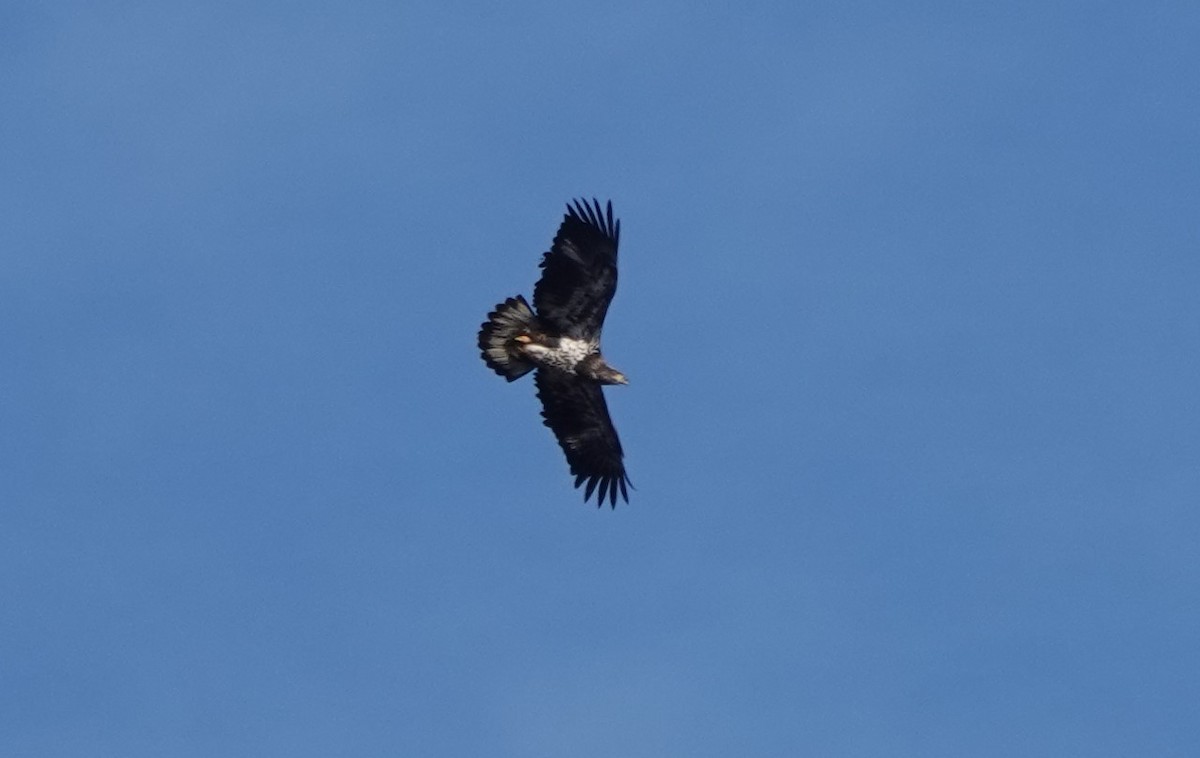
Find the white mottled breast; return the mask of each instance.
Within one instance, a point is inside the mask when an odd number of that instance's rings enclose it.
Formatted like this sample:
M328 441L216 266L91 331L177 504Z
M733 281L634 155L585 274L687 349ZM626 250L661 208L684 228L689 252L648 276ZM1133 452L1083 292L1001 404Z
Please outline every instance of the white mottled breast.
M525 345L524 351L537 365L556 369L566 372L574 372L578 363L590 354L596 352L599 347L593 342L563 337L557 347L548 347L544 345L534 343Z

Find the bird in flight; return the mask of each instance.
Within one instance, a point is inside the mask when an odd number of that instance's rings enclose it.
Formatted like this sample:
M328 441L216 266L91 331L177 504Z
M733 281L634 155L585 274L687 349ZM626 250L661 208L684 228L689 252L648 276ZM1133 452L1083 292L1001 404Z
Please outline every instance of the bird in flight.
M478 331L478 346L488 367L511 382L533 370L544 423L553 432L566 457L577 488L586 483L585 502L598 490L597 506L607 500L614 509L619 495L628 503L627 485L632 486L623 463L623 450L609 414L601 386L627 383L626 376L608 364L600 351L601 332L607 311L616 291L620 221L614 219L611 200L604 210L595 198L590 202L576 199L568 208L551 246L539 265L543 272L533 291L533 309L520 294L497 305Z

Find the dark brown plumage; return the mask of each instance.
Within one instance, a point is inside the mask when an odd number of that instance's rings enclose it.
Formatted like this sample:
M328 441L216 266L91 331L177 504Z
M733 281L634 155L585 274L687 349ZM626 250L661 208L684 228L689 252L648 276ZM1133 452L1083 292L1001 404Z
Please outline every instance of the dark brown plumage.
M620 222L613 217L611 201L603 211L599 203L576 200L568 208L550 249L541 260L542 275L534 289L534 309L519 295L497 305L479 331L478 343L484 363L511 382L536 368L535 382L545 425L553 431L566 457L577 488L585 484L585 502L598 491L598 505L607 500L614 509L618 496L628 502L628 486L632 486L623 464L623 451L608 411L602 389L603 384L627 384L625 376L607 364L599 349L604 319L616 289Z

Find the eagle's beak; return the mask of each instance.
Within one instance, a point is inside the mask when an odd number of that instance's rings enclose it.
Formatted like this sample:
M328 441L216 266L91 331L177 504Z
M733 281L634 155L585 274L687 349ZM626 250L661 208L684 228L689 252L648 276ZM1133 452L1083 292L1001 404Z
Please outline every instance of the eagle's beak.
M624 374L618 373L613 377L615 383L623 385L627 385L629 383L627 379Z

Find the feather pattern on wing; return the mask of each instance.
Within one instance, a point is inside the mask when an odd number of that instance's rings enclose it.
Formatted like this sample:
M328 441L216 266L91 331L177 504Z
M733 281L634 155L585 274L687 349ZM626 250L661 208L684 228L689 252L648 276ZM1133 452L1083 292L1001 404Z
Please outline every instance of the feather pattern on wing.
M632 486L623 465L623 450L608 412L601 386L572 374L538 369L535 379L537 394L543 405L544 424L552 430L565 454L577 488L586 482L585 503L598 488L598 505L602 505L607 498L614 509L619 495L628 503L627 485Z
M590 204L585 200L569 205L552 245L540 264L543 273L534 290L534 304L538 317L547 328L569 337L584 339L598 339L609 306L615 293L617 278L617 258L620 230L620 220L614 220L611 200L604 211L594 198Z

